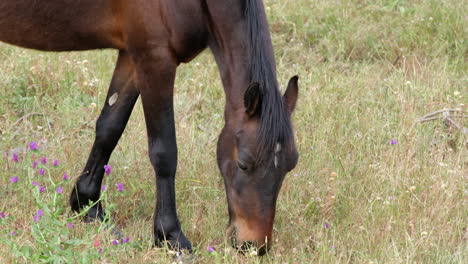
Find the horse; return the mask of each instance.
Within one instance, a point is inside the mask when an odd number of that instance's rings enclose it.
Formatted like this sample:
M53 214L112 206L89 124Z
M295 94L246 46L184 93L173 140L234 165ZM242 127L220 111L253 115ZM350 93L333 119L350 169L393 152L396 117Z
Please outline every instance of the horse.
M224 125L217 143L217 163L224 180L229 216L227 235L234 247L240 250L250 246L257 247L259 255L266 253L272 244L272 233L278 194L286 174L296 166L299 156L295 143L291 119L298 97L298 77L294 76L289 81L285 93L281 96L276 74L276 66L268 23L263 2L259 0L51 0L44 1L28 0L1 0L0 5L0 41L25 48L57 52L102 49L114 49L118 51L118 57L104 105L96 124L95 139L83 172L76 182L70 197L71 208L78 212L91 204L95 204L86 212L85 221L104 219L105 213L99 199L104 169L126 125L137 98L141 96L147 130L149 158L156 175L156 204L153 229L155 245L191 251L193 246L182 231L176 210L175 189L175 179L178 155L176 142L173 99L176 70L181 63L187 63L208 47L213 54L219 70L225 94Z

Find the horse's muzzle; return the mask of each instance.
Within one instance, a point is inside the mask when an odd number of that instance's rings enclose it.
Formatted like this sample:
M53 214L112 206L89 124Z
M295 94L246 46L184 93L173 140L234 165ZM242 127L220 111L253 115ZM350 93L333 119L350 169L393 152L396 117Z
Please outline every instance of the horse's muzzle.
M231 223L227 230L227 236L230 240L233 248L234 248L243 254L256 254L260 256L265 254L270 249L272 244L271 241L272 236L270 232L264 232L270 228L248 229L247 230L245 226L239 227Z

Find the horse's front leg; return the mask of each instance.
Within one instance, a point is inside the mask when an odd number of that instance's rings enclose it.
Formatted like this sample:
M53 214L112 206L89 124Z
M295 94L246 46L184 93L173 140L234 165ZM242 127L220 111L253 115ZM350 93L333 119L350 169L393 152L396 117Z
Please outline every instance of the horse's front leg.
M139 95L135 82L135 67L131 58L126 52L120 51L118 59L106 100L105 104L97 121L96 126L96 135L94 143L86 165L83 172L77 181L70 197L70 202L71 206L74 211L79 211L84 207L99 200L101 185L104 173L104 166L108 163L110 156L123 132L136 101ZM90 208L85 219L89 221L96 219L103 220L104 216L101 204L99 203Z
M156 209L154 217L154 236L156 246L163 246L167 243L170 248L177 249L187 249L191 252L191 244L182 232L176 209L175 186L175 178L177 163L177 148L174 119L173 96L174 81L177 64L174 60L174 58L166 48L156 48L145 54L141 54L135 59L137 66L138 85L140 90L147 128L149 151L149 157L156 174Z

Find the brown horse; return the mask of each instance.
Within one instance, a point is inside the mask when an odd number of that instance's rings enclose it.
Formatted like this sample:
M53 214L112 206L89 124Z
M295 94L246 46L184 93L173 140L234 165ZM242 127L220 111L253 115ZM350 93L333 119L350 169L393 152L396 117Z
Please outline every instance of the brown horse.
M77 181L70 198L72 210L78 211L92 202L98 201L104 172L104 168L124 129L138 96L141 95L147 127L150 160L155 170L157 186L156 209L154 217L154 233L156 246L167 243L172 247L191 249L191 244L182 232L176 210L174 183L177 161L177 149L175 133L173 98L176 69L180 63L188 62L208 46L211 50L218 65L226 96L225 125L220 135L217 148L218 165L224 179L229 211L228 235L236 247L250 245L259 246L261 255L271 246L277 196L286 173L294 168L298 159L290 118L295 107L298 94L297 77L292 77L283 97L279 91L272 45L262 0L49 0L45 1L29 0L1 0L0 5L0 41L24 47L47 51L67 51L111 48L120 51L105 103L96 125L96 136L89 158L82 174ZM88 211L86 219L104 219L102 205L98 203Z

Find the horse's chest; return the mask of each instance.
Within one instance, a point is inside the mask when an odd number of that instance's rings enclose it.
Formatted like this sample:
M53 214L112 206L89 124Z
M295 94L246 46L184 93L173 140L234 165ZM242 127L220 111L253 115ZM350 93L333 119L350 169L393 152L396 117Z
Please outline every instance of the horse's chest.
M178 60L185 63L191 61L195 57L203 50L207 47L208 35L207 33L197 29L193 27L193 31L187 31L177 36L171 41L177 56Z

